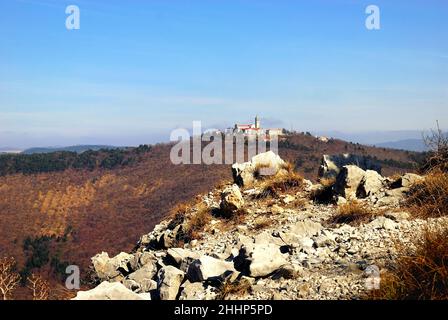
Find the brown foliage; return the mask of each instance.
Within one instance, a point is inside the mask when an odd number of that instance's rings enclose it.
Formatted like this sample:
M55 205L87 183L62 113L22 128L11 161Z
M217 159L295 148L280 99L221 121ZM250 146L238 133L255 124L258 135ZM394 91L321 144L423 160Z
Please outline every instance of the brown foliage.
M406 204L414 215L423 218L444 216L448 215L448 174L438 170L434 170L427 175L424 180L421 181L412 186L406 200Z
M372 217L378 214L374 211L366 206L355 200L353 200L339 206L337 214L332 217L331 222L336 223L343 223L353 225L358 225L370 221Z
M398 245L398 251L399 255L390 271L381 276L380 288L371 292L367 298L372 299L413 300L448 300L448 224L435 228L425 230L422 236L414 240L411 246Z
M269 219L265 217L259 217L254 221L254 225L253 229L258 231L264 229L268 227L272 224L272 221Z
M45 235L55 235L65 237L65 231L71 230L64 241L59 241L50 247L50 255L60 251L60 259L78 265L83 269L87 269L91 257L100 251L107 251L110 255L132 250L139 236L152 230L154 226L167 216L176 204L188 201L198 194L209 191L214 184L231 180L230 165L173 165L169 158L171 146L162 144L154 146L150 151L141 155L142 159L132 166L118 167L110 170L96 169L92 171L71 169L64 171L25 175L17 174L0 177L0 256L15 256L19 269L25 264L25 257L22 244L27 237L35 238ZM356 154L374 154L380 159L391 159L402 162L412 162L412 153L401 151L359 146L338 140L327 143L316 143L316 138L303 135L288 137L294 147L284 147L280 144L279 152L282 158L294 163L299 157L303 162L303 166L298 166L298 172L309 179L315 179L317 172L321 154L351 153ZM382 172L400 171L400 168L385 166ZM244 220L244 214L238 214L233 218Z
M301 175L294 171L292 165L288 164L280 171L276 175L266 176L261 182L261 186L262 192L256 198L278 197L279 193L283 194L289 191L298 191L302 187L303 183L303 178Z
M251 284L246 279L242 279L233 282L227 281L221 284L219 288L219 292L216 298L218 300L225 300L231 298L237 297L241 297L250 292L251 290Z
M9 300L15 290L19 284L20 280L20 276L16 271L15 273L16 262L14 258L9 258L5 257L5 258L0 259L0 291L3 300Z
M210 222L211 218L211 211L206 205L201 203L195 209L191 215L190 215L185 224L185 231L189 236L189 238L194 239L199 239L201 232L203 232L206 225Z

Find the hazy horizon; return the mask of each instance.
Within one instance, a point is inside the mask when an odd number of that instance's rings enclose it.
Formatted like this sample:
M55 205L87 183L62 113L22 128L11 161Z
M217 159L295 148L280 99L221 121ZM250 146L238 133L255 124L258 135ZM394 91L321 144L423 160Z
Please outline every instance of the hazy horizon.
M109 137L107 139L95 138L76 139L63 141L53 144L46 144L32 143L33 139L27 139L28 143L21 143L6 145L0 145L0 151L11 150L23 150L33 148L57 148L82 145L103 145L119 147L130 147L137 146L141 144L148 144L165 143L170 142L169 135L169 131L165 134L153 135L146 138L140 137L129 138L129 137L114 140ZM367 145L375 145L385 143L396 142L410 140L422 140L422 134L429 131L409 130L387 131L362 131L354 132L332 131L308 131L314 135L331 137L355 143L359 143ZM305 132L303 131L297 130L297 132Z
M367 30L365 26L366 8L371 1L315 1L311 2L262 0L256 1L169 1L155 0L128 5L121 1L14 0L0 3L0 129L0 146L27 148L57 145L96 144L131 145L168 141L170 130L179 127L190 128L193 120L201 120L206 128L221 128L252 120L256 114L262 117L262 125L311 132L360 132L421 131L433 128L437 119L445 129L448 125L448 81L448 2L434 0L429 1L374 1L381 11L381 30ZM80 7L80 30L65 29L66 7L73 4Z

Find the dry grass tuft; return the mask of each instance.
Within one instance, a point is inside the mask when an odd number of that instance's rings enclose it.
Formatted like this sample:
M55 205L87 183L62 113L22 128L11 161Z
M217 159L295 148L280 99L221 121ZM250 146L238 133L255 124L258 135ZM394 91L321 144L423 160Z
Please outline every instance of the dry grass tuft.
M233 282L225 281L219 288L219 292L217 295L216 300L226 300L230 298L233 299L236 297L243 297L243 296L251 291L251 284L246 279L242 279Z
M257 217L259 218L255 219L253 229L257 231L263 230L264 229L272 225L272 221L266 217Z
M438 170L436 170L429 173L424 180L412 186L406 200L406 204L410 209L414 216L422 218L439 217L448 215L448 174Z
M219 225L219 229L223 232L226 232L240 225L243 225L245 222L248 214L247 210L243 208L229 213L228 212L223 215L221 210L217 210L216 217L220 218L224 222Z
M332 217L331 222L336 223L343 223L353 225L359 225L368 222L375 216L379 214L363 204L355 200L353 200L344 204L343 204L338 207L338 211L336 215Z
M380 288L369 293L367 299L410 300L448 300L448 225L446 224L431 230L427 229L422 236L413 241L413 245L406 247L402 245L397 248L399 256L395 262L394 267L388 272L381 276Z
M291 164L288 163L283 166L281 171L275 175L268 176L264 176L261 186L262 192L255 197L257 198L278 197L280 193L284 193L290 191L298 191L303 185L303 177L295 171Z
M336 178L334 177L330 177L328 178L321 178L319 181L320 184L325 188L331 188L336 182Z
M199 239L204 229L209 223L211 219L211 212L209 208L205 204L201 203L196 206L195 211L191 213L191 214L186 220L184 224L184 232L188 238L193 239Z

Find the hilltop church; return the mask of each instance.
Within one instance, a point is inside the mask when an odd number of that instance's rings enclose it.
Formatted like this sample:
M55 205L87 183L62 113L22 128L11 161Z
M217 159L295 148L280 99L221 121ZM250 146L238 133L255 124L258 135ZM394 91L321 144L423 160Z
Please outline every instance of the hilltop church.
M283 134L283 129L279 128L268 128L266 129L261 127L261 123L259 118L257 115L255 118L255 123L253 124L235 124L235 125L233 129L233 134L242 133L246 135L255 135L278 136Z

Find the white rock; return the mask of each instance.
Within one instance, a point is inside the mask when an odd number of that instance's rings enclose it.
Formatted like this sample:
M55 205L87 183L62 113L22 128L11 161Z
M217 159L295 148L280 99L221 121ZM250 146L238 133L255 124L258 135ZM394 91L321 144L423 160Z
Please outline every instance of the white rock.
M221 279L227 276L236 271L233 265L233 263L221 260L205 255L193 261L190 265L188 269L187 275L188 279L192 282L199 282L207 280Z
M104 281L99 285L95 288L87 291L78 291L76 297L71 300L147 300L151 298L146 295L142 296L132 291L127 288L121 283L117 282L112 282Z
M157 267L155 263L154 264L148 263L141 268L134 272L129 275L128 278L129 279L134 281L139 285L141 292L148 292L152 290L157 288L157 284L156 283L153 279L157 272Z
M336 179L336 182L334 186L334 191L339 195L347 199L356 199L357 190L366 172L357 166L353 165L345 165L341 170Z
M371 196L379 194L385 186L384 179L378 172L371 170L366 170L363 177L357 190L357 196L361 198L365 198Z
M239 187L235 184L231 186L224 189L221 195L221 202L220 206L222 210L229 212L231 212L241 209L244 204L244 200L241 194Z
M184 277L185 273L178 269L172 266L165 266L160 269L158 275L158 284L160 299L163 300L175 300L177 296L180 286Z
M129 273L128 263L134 259L133 255L126 253L122 252L111 259L108 254L109 253L103 252L98 254L91 258L92 263L95 271L98 277L102 280L108 280L119 279L121 275L121 270Z
M249 273L251 277L261 277L266 276L272 273L287 263L287 262L283 255L280 251L279 247L273 244L268 244L256 245L250 248L243 247L240 252L240 257L249 263Z

